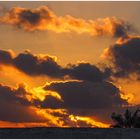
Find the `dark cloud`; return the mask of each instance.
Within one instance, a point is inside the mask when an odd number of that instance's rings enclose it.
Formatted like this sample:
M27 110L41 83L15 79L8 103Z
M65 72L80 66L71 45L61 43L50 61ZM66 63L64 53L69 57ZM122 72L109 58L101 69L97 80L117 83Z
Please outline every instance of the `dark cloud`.
M57 77L61 78L64 74L62 70L61 66L58 65L57 62L55 62L54 58L50 56L42 56L44 57L34 55L27 51L23 52L25 53L20 53L20 54L14 57L12 57L11 52L3 50L0 50L0 64L5 65L11 65L15 67L21 71L27 74L32 76L41 75L46 75L52 77Z
M55 60L54 58L48 55L42 57L40 56L34 55L27 51L23 53L21 53L14 57L12 57L10 52L2 50L0 52L1 64L6 65L11 65L15 67L21 71L31 76L35 76L44 75L54 78L59 78L61 79L65 77L65 76L69 76L70 78L75 79L87 81L96 82L105 81L110 76L110 72L108 68L103 68L105 69L101 71L98 67L89 63L81 63L74 65L70 64L65 67L60 66Z
M25 73L31 75L46 75L52 77L61 77L61 68L55 61L52 57L48 56L41 58L40 58L37 56L30 54L32 53L26 52L24 53L22 53L18 55L18 56L13 59L14 66Z
M12 62L12 55L10 51L0 50L0 64L11 64Z
M52 17L51 18L52 14L50 11L46 6L41 6L43 7L35 9L31 9L25 8L15 7L9 10L9 12L5 11L8 13L6 15L0 18L0 22L3 23L7 23L14 26L21 28L23 28L25 30L31 31L38 30L38 28L42 26L43 28L42 18L44 21L44 18L46 23L46 21L50 22Z
M123 37L124 35L124 37L128 35L128 31L133 31L132 26L129 24L124 24L126 23L122 24L118 23L120 24L116 23L114 23L113 30L114 37ZM123 21L122 20L122 22L123 22Z
M21 91L21 88L23 92L23 87L18 87L17 89L13 89L7 86L1 85L0 83L0 104L1 102L0 109L0 120L4 121L19 122L34 122L43 121L43 118L39 118L39 117L32 108L31 104L25 97ZM26 94L28 93L23 93Z
M120 77L126 77L133 73L135 73L139 74L140 72L140 41L140 37L136 37L138 36L134 37L129 37L123 38L119 40L119 43L117 43L111 47L110 47L108 51L108 56L106 57L110 57L110 59L113 63L115 67L116 71L115 76Z
M19 15L20 19L21 17L21 22L26 22L24 21L31 23L29 24L34 24L32 25L39 23L41 16L40 18L40 13L36 13L31 11L32 10L26 10L22 11Z
M124 105L127 106L128 104L128 102L120 97L120 90L112 84L107 82L96 82L96 83L84 81L69 81L67 82L57 82L51 83L48 87L48 85L44 88L47 90L52 90L58 92L61 96L63 100L63 102L59 100L53 104L49 102L49 106L47 107L48 99L44 100L43 104L45 104L47 105L43 107L50 108L52 104L52 107L53 108L55 108L59 102L59 107L68 109L69 113L72 114L83 116L89 116L95 118L97 118L105 122L111 122L110 116L113 111L116 110L119 112L121 112L125 110L125 107L121 107Z
M46 90L51 90L59 93L61 96L63 100L63 102L58 100L53 103L51 103L49 102L52 101L53 102L54 100L44 100L45 107L47 108L48 103L50 105L48 106L50 109L52 104L52 108L57 107L57 103L58 104L60 108L66 108L72 113L78 115L82 115L87 116L85 115L97 116L102 119L105 118L107 119L113 110L114 109L121 109L123 105L128 105L127 101L121 98L120 95L120 90L112 84L107 82L96 82L96 83L84 81L70 81L66 82L53 82L45 87L43 88ZM101 112L104 112L104 117L102 117Z
M103 72L101 72L99 68L98 68L94 65L92 65L88 63L81 63L77 65L73 65L69 66L66 70L65 68L65 73L71 77L72 78L81 80L85 80L95 82L102 81L105 77Z
M106 82L99 82L95 83L83 81L71 81L67 82L57 82L51 83L51 85L45 87L45 90L52 90L58 92L61 96L64 101L64 103L67 107L72 108L86 108L90 109L97 108L105 108L114 106L118 105L127 104L125 103L127 102L120 98L120 93L119 89L114 86L113 84Z
M51 109L47 107L45 107L46 105L45 103L46 99L48 103L47 105L51 104L50 105L52 108L52 105L56 104L54 98L53 98L50 96L49 96L45 99L43 103L40 101L36 99L34 99L31 101L27 100L26 96L24 96L32 93L28 93L23 85L21 85L17 88L12 88L8 86L0 85L0 104L1 102L0 109L0 120L2 121L18 123L29 123L29 125L30 127L30 123L36 123L36 126L44 126L58 127L68 125L72 126L71 124L71 120L69 119L69 115L66 109L62 110L56 109L54 105L54 109ZM59 104L58 102L57 107L61 108L60 107ZM41 110L43 107L43 113L42 110ZM44 115L45 113L45 117Z
M38 107L44 108L48 108L55 109L65 108L64 103L56 98L52 96L48 95L47 95L45 99L42 101L35 99L33 102L34 105Z

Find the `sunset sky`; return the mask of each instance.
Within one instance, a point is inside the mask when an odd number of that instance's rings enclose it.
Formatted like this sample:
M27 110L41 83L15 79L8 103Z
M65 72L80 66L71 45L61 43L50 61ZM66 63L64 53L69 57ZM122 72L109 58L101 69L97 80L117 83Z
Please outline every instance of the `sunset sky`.
M139 34L140 26L140 2L52 2L28 2L13 2L0 1L0 89L0 127L34 127L38 126L53 127L108 127L112 122L110 116L112 112L122 112L129 107L132 111L140 106L140 38Z

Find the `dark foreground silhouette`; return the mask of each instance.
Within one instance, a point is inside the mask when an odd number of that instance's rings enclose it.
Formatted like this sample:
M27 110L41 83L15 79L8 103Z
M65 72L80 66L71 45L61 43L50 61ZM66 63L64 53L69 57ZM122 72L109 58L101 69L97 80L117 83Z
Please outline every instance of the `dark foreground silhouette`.
M0 129L0 138L17 139L36 139L45 139L67 139L77 139L75 138L84 139L101 139L110 138L115 139L119 138L119 139L123 138L125 139L129 138L133 139L136 138L140 139L140 129L134 128L110 128L106 129L96 128L22 128L18 128L16 129Z
M110 127L119 128L140 128L140 109L138 109L134 112L131 111L127 109L124 114L118 114L114 112L115 113L112 113L111 117L115 124L114 124Z

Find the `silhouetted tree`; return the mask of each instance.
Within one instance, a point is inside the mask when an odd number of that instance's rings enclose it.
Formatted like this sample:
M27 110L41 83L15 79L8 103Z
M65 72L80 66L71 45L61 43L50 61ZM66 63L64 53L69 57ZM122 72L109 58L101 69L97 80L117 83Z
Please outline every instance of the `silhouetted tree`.
M117 114L114 112L114 114L113 112L111 116L112 120L116 123L110 127L112 127L117 128L115 127L122 128L140 128L140 115L137 114L140 112L140 111L138 108L132 115L132 112L127 109L124 114L125 115Z
M111 117L115 123L116 124L111 126L113 127L117 127L122 128L124 125L124 120L121 114L116 114L114 111L111 116Z
M131 112L127 109L124 114L124 124L125 128L131 128L132 126L132 117Z
M134 113L132 117L132 123L134 128L140 128L140 115L137 114L140 112L140 109L137 109Z

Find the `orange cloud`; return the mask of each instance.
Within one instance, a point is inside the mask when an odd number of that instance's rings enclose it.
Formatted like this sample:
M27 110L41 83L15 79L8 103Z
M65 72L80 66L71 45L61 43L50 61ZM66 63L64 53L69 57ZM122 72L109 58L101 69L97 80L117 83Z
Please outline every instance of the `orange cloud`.
M91 127L96 127L103 128L107 128L111 125L110 124L99 122L94 120L89 117L85 117L79 116L70 115L69 118L72 119L70 120L75 122L77 127L81 127L81 124L78 122L80 121L84 122Z
M12 25L18 27L19 27L25 30L30 31L40 30L41 31L45 30L49 30L53 31L57 33L70 32L75 32L80 34L85 33L94 36L111 36L115 37L128 35L127 34L130 30L131 32L131 26L126 22L118 18L114 17L100 18L96 20L86 20L79 18L72 17L71 15L62 16L58 16L51 10L46 6L44 6L34 9L30 9L18 7L15 7L8 11L5 15L0 18L0 22L6 24Z

